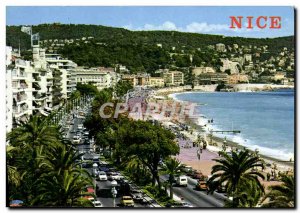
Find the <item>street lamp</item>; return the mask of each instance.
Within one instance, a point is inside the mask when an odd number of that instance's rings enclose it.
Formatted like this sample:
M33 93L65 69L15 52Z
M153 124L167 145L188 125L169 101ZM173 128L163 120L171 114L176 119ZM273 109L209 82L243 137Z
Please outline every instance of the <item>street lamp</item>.
M96 196L96 179L98 172L97 173L98 164L96 163L93 164L94 179L94 192Z
M114 179L111 183L112 189L111 190L113 198L113 207L115 207L115 199L117 194L117 190L115 188L117 185L117 183Z

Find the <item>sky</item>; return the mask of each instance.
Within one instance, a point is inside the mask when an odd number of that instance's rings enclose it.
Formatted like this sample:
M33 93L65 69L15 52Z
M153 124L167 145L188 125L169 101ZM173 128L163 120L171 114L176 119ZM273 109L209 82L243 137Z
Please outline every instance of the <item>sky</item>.
M7 6L6 11L6 25L36 25L44 23L50 23L59 22L65 24L91 24L125 28L131 30L171 30L187 32L224 35L229 36L254 37L258 38L275 37L294 35L294 7L255 7L251 6L243 7L239 6L235 7L229 6L225 7L215 6L208 7L204 6L114 6ZM259 16L281 16L281 29L260 29L256 27L250 30L246 28L246 16L253 16L255 18ZM234 30L229 28L230 24L230 16L244 16L243 29Z

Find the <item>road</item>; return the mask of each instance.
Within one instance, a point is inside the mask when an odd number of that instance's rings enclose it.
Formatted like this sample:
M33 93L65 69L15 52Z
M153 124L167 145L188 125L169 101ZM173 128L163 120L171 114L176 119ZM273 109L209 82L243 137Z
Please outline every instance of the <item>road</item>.
M198 191L194 189L196 185L189 180L188 182L188 186L186 187L173 186L173 191L176 196L185 198L184 199L184 201L189 203L195 207L208 207L206 208L215 207L221 207L225 206L223 201L218 199L211 195L207 195L206 192ZM163 176L161 176L161 180L166 181L168 178L167 174Z
M216 198L216 196L208 195L204 192L194 190L194 185L193 181L189 180L187 187L180 187L174 186L173 189L175 195L179 197L183 197L185 202L189 203L195 207L205 207L209 208L222 207L224 206L224 201ZM97 200L101 201L103 207L114 207L112 195L111 190L111 185L110 181L98 181L94 180L99 188L97 195ZM84 152L86 153L90 152L91 155L95 155L94 154L91 149L89 144L80 144L76 146L80 152ZM83 124L83 118L74 118L74 125L69 129L77 131L78 124ZM117 196L115 200L116 207L120 207L120 197ZM75 133L73 133L70 131L68 135L69 139L72 140ZM147 208L148 206L136 203L134 207L142 207ZM161 178L164 182L168 177L166 174L165 176L161 176ZM88 170L92 174L92 170L90 167Z
M111 181L107 180L108 181L98 181L94 179L96 182L97 187L99 187L99 189L97 195L97 200L101 201L103 207L114 207L113 196L112 198L111 187ZM78 151L86 153L90 153L92 156L95 155L92 151L90 145L91 144L78 144L77 147ZM82 124L84 120L85 119L79 118L74 118L74 123L71 127L70 129L75 131L76 132L78 128L78 124ZM115 199L115 207L121 207L120 204L121 197L117 195ZM68 137L71 141L72 140L75 133L70 132L68 133ZM135 203L135 207L148 207L147 205L143 205L138 203ZM91 174L92 174L92 168L86 168L87 171Z

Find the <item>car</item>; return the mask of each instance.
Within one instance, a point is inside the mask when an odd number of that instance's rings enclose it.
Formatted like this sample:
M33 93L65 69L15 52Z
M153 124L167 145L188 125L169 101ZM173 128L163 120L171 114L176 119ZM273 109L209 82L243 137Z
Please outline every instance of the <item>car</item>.
M142 192L139 190L133 189L135 190L131 190L131 195L133 199L134 200L140 202L142 201L144 196Z
M179 186L183 186L187 187L188 183L187 176L182 176L182 175L178 177L176 181L176 184Z
M130 196L124 196L120 199L122 200L120 201L122 206L130 207L128 206L133 207L134 207L134 202L132 197Z
M182 170L187 173L188 173L194 170L193 169L191 166L185 166Z
M192 208L193 207L190 203L184 202L183 201L180 205L180 207L188 208Z
M103 180L104 181L108 180L106 173L102 171L100 171L98 177L98 178L101 182Z
M118 180L124 179L124 175L123 177L120 173L116 172L110 172L110 174L108 178L110 180L115 180L120 181Z
M95 207L99 207L97 208L102 207L102 203L100 201L96 200L97 201L93 201L94 208Z
M76 135L74 135L73 138L73 140L77 140L81 138L80 137Z
M76 144L80 144L81 142L81 140L79 139L73 139L73 143Z
M205 180L199 180L196 185L195 187L197 190L201 190L205 191L209 189L208 188L207 184Z
M204 177L203 173L199 172L194 172L191 177L194 179L200 179Z
M99 170L107 173L108 172L109 172L109 168L108 168L104 166L99 166ZM108 175L109 174L107 174L107 175Z
M124 179L124 175L123 177L120 173L116 173L112 175L111 176L113 180L115 180L120 181L118 180Z

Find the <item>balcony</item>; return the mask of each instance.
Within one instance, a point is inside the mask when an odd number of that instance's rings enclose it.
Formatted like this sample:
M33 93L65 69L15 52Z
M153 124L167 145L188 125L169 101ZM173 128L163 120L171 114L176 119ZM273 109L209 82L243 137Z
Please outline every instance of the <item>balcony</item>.
M22 94L18 93L17 95L14 95L14 100L15 98L16 102L20 102L28 100L27 99L27 95L26 94Z
M37 82L41 81L41 78L39 76L35 76L34 79L34 81L38 81Z
M38 94L34 95L34 97L36 101L40 101L46 99L47 97L45 93L43 94Z
M21 108L20 106L22 112L29 110L28 109L28 105L26 104L22 105L21 104Z
M53 78L56 80L61 81L62 79L62 77L60 76L54 76Z
M39 84L35 82L33 84L33 88L36 90L41 90L41 88Z
M13 112L14 114L18 114L19 112L18 111L18 107L14 106L13 108Z
M27 89L28 87L29 86L25 83L20 83L20 88L23 89Z
M27 78L27 74L26 73L22 73L12 72L12 78L13 80L20 79L26 79Z

